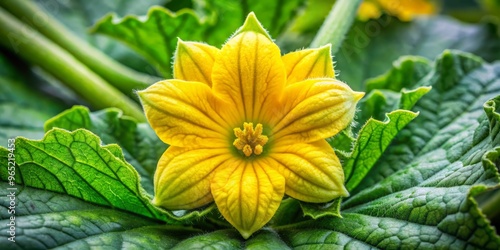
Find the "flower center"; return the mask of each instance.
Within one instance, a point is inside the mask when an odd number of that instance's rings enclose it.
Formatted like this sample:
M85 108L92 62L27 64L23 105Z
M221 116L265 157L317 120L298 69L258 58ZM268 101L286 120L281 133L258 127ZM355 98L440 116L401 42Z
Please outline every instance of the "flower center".
M259 155L263 152L263 147L268 141L268 137L262 134L263 128L262 124L258 123L254 130L253 123L246 123L246 121L243 125L243 131L239 128L234 128L234 133L237 138L234 140L233 144L237 149L242 151L247 157L251 156L252 154Z

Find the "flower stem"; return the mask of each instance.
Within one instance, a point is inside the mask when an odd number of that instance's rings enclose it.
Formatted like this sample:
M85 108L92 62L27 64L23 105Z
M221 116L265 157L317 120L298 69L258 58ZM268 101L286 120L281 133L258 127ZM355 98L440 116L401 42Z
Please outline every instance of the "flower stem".
M315 48L331 43L332 45L332 54L335 54L339 49L345 36L349 30L353 22L356 17L357 11L362 0L337 0L334 5L311 44L310 47Z
M33 29L18 20L4 9L0 8L0 44L20 55L23 58L33 64L37 65L73 89L86 100L95 108L100 109L110 107L116 107L122 109L125 114L135 118L139 121L146 121L141 108L132 100L110 85L104 80L84 65L69 53L61 48Z
M97 74L127 95L131 95L134 89L143 89L160 79L156 77L144 74L135 71L117 62L79 38L47 13L43 11L32 1L14 1L8 0L6 1L0 1L0 5L31 27L41 33L67 51Z

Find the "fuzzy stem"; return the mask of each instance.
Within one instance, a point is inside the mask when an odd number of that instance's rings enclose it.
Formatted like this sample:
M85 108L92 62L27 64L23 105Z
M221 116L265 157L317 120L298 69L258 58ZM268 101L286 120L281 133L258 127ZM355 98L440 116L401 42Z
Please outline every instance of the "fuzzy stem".
M331 43L332 45L332 54L335 54L339 49L345 36L349 30L352 24L356 17L357 11L362 0L337 0L334 5L311 44L310 47L315 48Z
M2 6L23 22L39 32L67 51L97 74L127 95L131 95L134 89L143 89L160 79L156 77L144 74L135 71L121 64L110 58L99 50L90 45L76 36L64 26L47 13L43 11L32 1L24 1L2 0L0 4Z
M16 53L26 60L33 64L37 65L52 75L71 88L85 99L95 108L100 109L110 107L116 107L122 109L124 113L142 122L145 118L141 108L132 100L114 88L75 58L69 53L58 46L36 31L21 22L5 10L0 7L0 44Z

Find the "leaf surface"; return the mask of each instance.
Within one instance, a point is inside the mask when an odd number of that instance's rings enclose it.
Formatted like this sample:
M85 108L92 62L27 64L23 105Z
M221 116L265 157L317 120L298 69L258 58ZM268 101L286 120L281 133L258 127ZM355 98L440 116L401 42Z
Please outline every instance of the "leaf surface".
M137 123L134 119L122 115L121 111L113 108L103 110L91 113L86 107L80 106L76 106L52 118L45 123L45 130L47 131L55 127L66 129L72 131L82 128L89 130L98 135L104 144L118 144L122 149L126 162L130 163L137 170L141 177L141 185L148 193L153 194L153 178L158 160L167 147L156 135L149 125L145 123Z
M16 139L14 153L16 166L16 183L31 187L65 194L92 203L115 208L155 219L165 219L164 215L151 205L148 196L139 184L139 176L133 167L124 161L124 157L120 148L115 144L101 146L101 142L97 136L84 129L80 129L72 132L56 128L48 132L42 141L33 141L20 137ZM1 147L1 161L7 164L9 151ZM6 168L1 170L0 176L3 181L8 180L9 175Z
M254 11L263 25L268 28L272 36L277 36L294 16L297 10L303 4L304 0L280 1L245 1L241 2L229 1L216 1L210 0L202 3L195 2L195 9L184 9L174 12L159 6L150 7L147 16L126 16L119 19L116 14L109 14L104 17L92 27L92 32L107 35L123 42L140 53L167 78L172 77L171 63L176 47L178 38L187 41L204 41L219 48L240 25L245 19L249 12Z
M160 222L114 209L101 207L66 195L39 189L17 185L15 214L9 214L10 206L8 199L0 199L0 241L3 249L43 249L59 247L64 248L135 248L139 247L152 249L172 247L185 236L197 230L175 226L165 226ZM15 216L16 237L14 242L8 241L11 220L9 216ZM9 194L7 190L12 187L5 182L0 182L0 194L4 196Z
M392 142L360 184L342 204L342 218L326 217L313 221L302 221L293 229L286 226L277 227L279 235L291 248L306 249L317 247L368 249L423 249L436 248L469 249L497 249L500 245L500 239L478 207L474 196L499 185L498 167L500 144L499 130L500 113L499 81L500 64L488 64L469 54L447 51L434 64L429 72L421 80L402 84L401 88L432 86L432 90L415 103L414 111L420 112L419 116L398 133L396 140ZM385 76L386 83L391 82L391 73Z

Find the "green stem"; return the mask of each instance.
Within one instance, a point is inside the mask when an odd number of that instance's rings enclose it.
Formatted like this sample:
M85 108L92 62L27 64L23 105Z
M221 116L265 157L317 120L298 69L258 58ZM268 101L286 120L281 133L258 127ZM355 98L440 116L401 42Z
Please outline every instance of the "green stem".
M137 72L115 61L100 51L79 38L47 13L43 11L32 1L24 1L2 0L0 5L31 27L41 33L67 51L107 81L127 95L131 95L134 89L142 89L159 80L158 78Z
M310 47L315 48L331 43L332 45L332 54L336 53L340 47L345 36L349 30L352 24L356 17L357 11L362 0L337 0L334 5L311 44Z
M18 20L4 9L0 8L0 44L20 55L23 58L33 64L37 65L73 89L94 107L100 109L110 107L116 107L122 109L124 113L135 118L140 121L145 121L142 109L132 100L114 88L66 51L61 48L33 29Z

